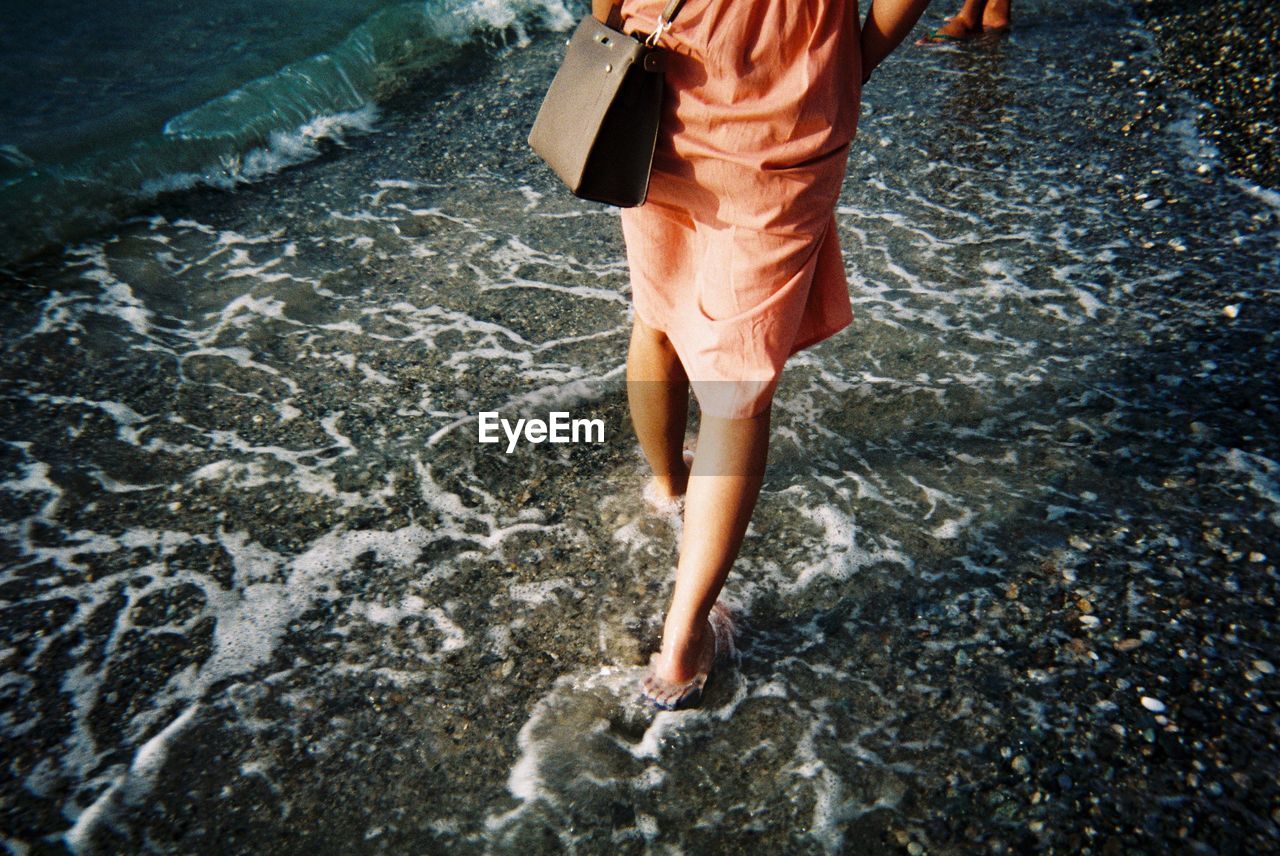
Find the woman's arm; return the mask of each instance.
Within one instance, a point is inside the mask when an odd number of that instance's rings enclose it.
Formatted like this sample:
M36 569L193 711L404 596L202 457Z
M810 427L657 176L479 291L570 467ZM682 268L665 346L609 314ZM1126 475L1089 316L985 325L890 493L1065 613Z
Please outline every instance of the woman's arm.
M929 0L874 0L861 31L861 42L862 82L866 83L874 70L900 43L912 29L925 9L929 4ZM592 0L597 4L606 0Z

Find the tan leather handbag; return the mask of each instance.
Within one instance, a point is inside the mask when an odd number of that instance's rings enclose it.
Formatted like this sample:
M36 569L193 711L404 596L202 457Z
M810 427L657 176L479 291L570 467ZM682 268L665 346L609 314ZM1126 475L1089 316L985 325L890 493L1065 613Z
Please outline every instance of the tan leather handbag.
M666 54L658 43L686 0L669 0L661 15L654 33L642 39L624 34L589 15L582 20L568 43L567 53L545 97L527 141L537 154L546 162L576 196L621 207L641 205L646 198L655 144L662 110L663 82Z

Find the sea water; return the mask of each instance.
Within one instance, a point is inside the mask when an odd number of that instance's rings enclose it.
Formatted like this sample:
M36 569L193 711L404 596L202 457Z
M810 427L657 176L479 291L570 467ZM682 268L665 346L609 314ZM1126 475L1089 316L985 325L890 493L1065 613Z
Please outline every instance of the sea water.
M295 0L277 5L248 0L107 2L91 4L55 0L6 8L0 38L0 192L0 261L7 261L78 236L162 192L203 184L230 188L313 156L320 140L341 140L346 132L370 130L380 101L425 69L447 60L469 41L494 37L524 39L526 26L565 26L568 12L558 0L343 0Z
M1280 515L1275 386L1278 211L1274 194L1233 179L1194 129L1195 104L1159 88L1151 46L1123 5L1091 1L1084 13L1029 3L1013 36L961 50L902 49L871 81L837 216L857 320L850 329L791 361L776 400L768 480L724 597L743 627L737 660L714 675L699 711L653 712L637 695L670 589L679 524L640 501L646 472L629 430L621 370L629 326L628 281L615 211L568 197L522 143L564 37L539 30L582 12L480 5L503 30L486 51L453 59L373 111L371 94L236 117L231 153L345 111L371 111L369 128L313 161L230 192L203 188L135 208L135 215L6 274L0 413L0 708L5 844L11 849L273 852L853 852L1080 847L1104 840L1214 842L1213 817L1239 817L1236 835L1267 841L1265 789L1276 755L1233 747L1274 745L1276 536ZM207 87L177 110L147 107L183 134L219 126L241 92L258 92L391 7L347 7L311 35L247 9L280 55ZM501 446L477 441L480 412L603 419L605 443ZM97 119L54 107L23 139L84 120L91 140ZM202 169L199 156L181 168L146 162L144 182ZM1164 103L1145 124L1132 125L1138 103ZM153 56L176 79L189 58Z

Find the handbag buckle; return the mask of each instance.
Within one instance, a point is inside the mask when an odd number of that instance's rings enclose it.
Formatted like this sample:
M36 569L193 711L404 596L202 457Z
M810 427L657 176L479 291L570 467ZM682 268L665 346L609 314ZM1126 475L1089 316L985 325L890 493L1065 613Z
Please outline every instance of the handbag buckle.
M660 15L657 22L657 26L645 42L645 45L650 48L656 48L661 38L670 26L671 22L665 16Z

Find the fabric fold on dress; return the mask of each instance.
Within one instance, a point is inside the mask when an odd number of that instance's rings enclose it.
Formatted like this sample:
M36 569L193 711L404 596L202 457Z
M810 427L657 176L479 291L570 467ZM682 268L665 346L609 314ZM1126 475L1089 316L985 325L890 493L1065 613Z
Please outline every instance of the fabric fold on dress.
M622 212L635 311L644 324L667 333L688 373L703 413L728 418L746 418L760 413L771 398L784 363L793 354L843 329L853 318L833 212L845 172L848 149L856 129L860 91L857 4L848 0L772 0L768 3L739 3L728 0L689 0L663 42L670 52L663 120L646 204ZM652 31L664 0L624 0L622 12L626 32Z

